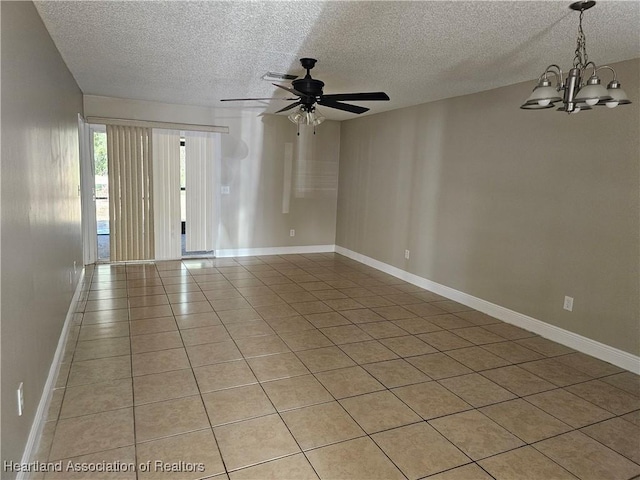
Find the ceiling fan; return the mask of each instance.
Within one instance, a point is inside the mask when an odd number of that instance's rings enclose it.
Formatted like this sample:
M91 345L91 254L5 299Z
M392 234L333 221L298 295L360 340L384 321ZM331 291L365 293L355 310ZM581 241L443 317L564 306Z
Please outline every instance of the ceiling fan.
M291 87L275 84L275 86L295 95L297 97L279 99L271 98L224 99L220 101L272 100L283 100L295 102L279 110L275 113L287 111L299 106L300 108L289 116L290 120L299 125L319 125L325 118L316 112L316 104L356 114L361 114L369 110L368 108L342 102L345 101L389 101L389 96L383 92L374 92L331 94L325 95L323 92L324 82L311 77L310 72L318 60L311 58L303 58L299 60L307 72L304 78L294 80Z

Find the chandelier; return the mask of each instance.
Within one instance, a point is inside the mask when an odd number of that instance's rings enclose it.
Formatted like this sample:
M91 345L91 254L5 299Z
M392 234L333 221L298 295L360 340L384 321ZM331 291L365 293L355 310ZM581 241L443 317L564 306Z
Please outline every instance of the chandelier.
M586 49L586 39L582 25L584 12L595 5L596 1L578 1L570 5L571 10L580 11L578 34L573 66L565 79L561 68L554 64L548 66L539 78L536 86L531 94L520 108L534 110L552 108L559 102L563 104L556 110L571 113L577 113L583 110L589 110L594 106L600 106L605 105L610 108L631 103L617 79L616 72L612 67L605 65L598 67L593 61L589 61ZM607 69L612 73L613 78L606 88L602 84L597 72ZM590 77L584 82L587 73L591 73ZM550 77L554 77L555 85L553 85Z
M313 133L315 134L315 127L325 121L325 117L317 111L314 105L302 104L298 109L288 116L289 120L298 126L298 136L299 134L301 125L312 126L314 127Z

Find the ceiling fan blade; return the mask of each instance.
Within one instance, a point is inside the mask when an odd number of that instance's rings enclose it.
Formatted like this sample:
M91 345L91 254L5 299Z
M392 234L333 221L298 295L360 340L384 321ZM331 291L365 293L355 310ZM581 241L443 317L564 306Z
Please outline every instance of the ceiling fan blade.
M386 93L382 92L367 92L363 93L352 93L336 94L322 95L322 98L337 101L388 101L389 97Z
M364 107L342 103L330 99L328 100L324 98L326 97L322 97L317 103L324 106L341 110L353 113L360 114L368 111L370 109Z
M228 101L264 101L281 100L290 101L294 100L298 100L298 98L297 97L291 98L278 98L271 97L267 98L246 98L224 99L219 100L225 102Z
M273 83L273 85L277 87L285 90L301 97L306 97L307 95L296 90L292 88Z
M283 112L291 109L301 104L300 100L283 108L273 113L275 113L275 114Z

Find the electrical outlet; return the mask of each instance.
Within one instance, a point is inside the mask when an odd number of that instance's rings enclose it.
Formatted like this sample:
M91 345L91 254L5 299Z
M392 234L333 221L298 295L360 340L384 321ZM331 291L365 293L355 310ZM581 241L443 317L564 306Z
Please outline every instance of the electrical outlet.
M405 255L404 253L405 259L409 259L410 257L410 250L405 250Z
M573 307L574 298L573 297L565 296L564 301L563 307L565 310L572 311Z
M24 406L23 384L22 382L21 382L18 389L17 390L17 397L18 411L18 415L23 416Z
M74 260L73 265L73 272L75 276L77 272L77 261Z
M295 229L291 229L290 232L290 237L294 237L295 235Z
M227 195L230 194L230 186L222 186L221 188L221 192L223 195Z

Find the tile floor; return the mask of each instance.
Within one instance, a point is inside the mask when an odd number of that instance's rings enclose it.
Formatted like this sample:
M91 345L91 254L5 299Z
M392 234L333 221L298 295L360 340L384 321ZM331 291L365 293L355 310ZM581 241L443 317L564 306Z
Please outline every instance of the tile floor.
M36 459L59 462L116 468L119 472L57 472L37 475L33 478L220 479L465 479L630 479L640 474L640 377L550 341L335 254L318 254L161 262L155 264L99 265L88 270Z

